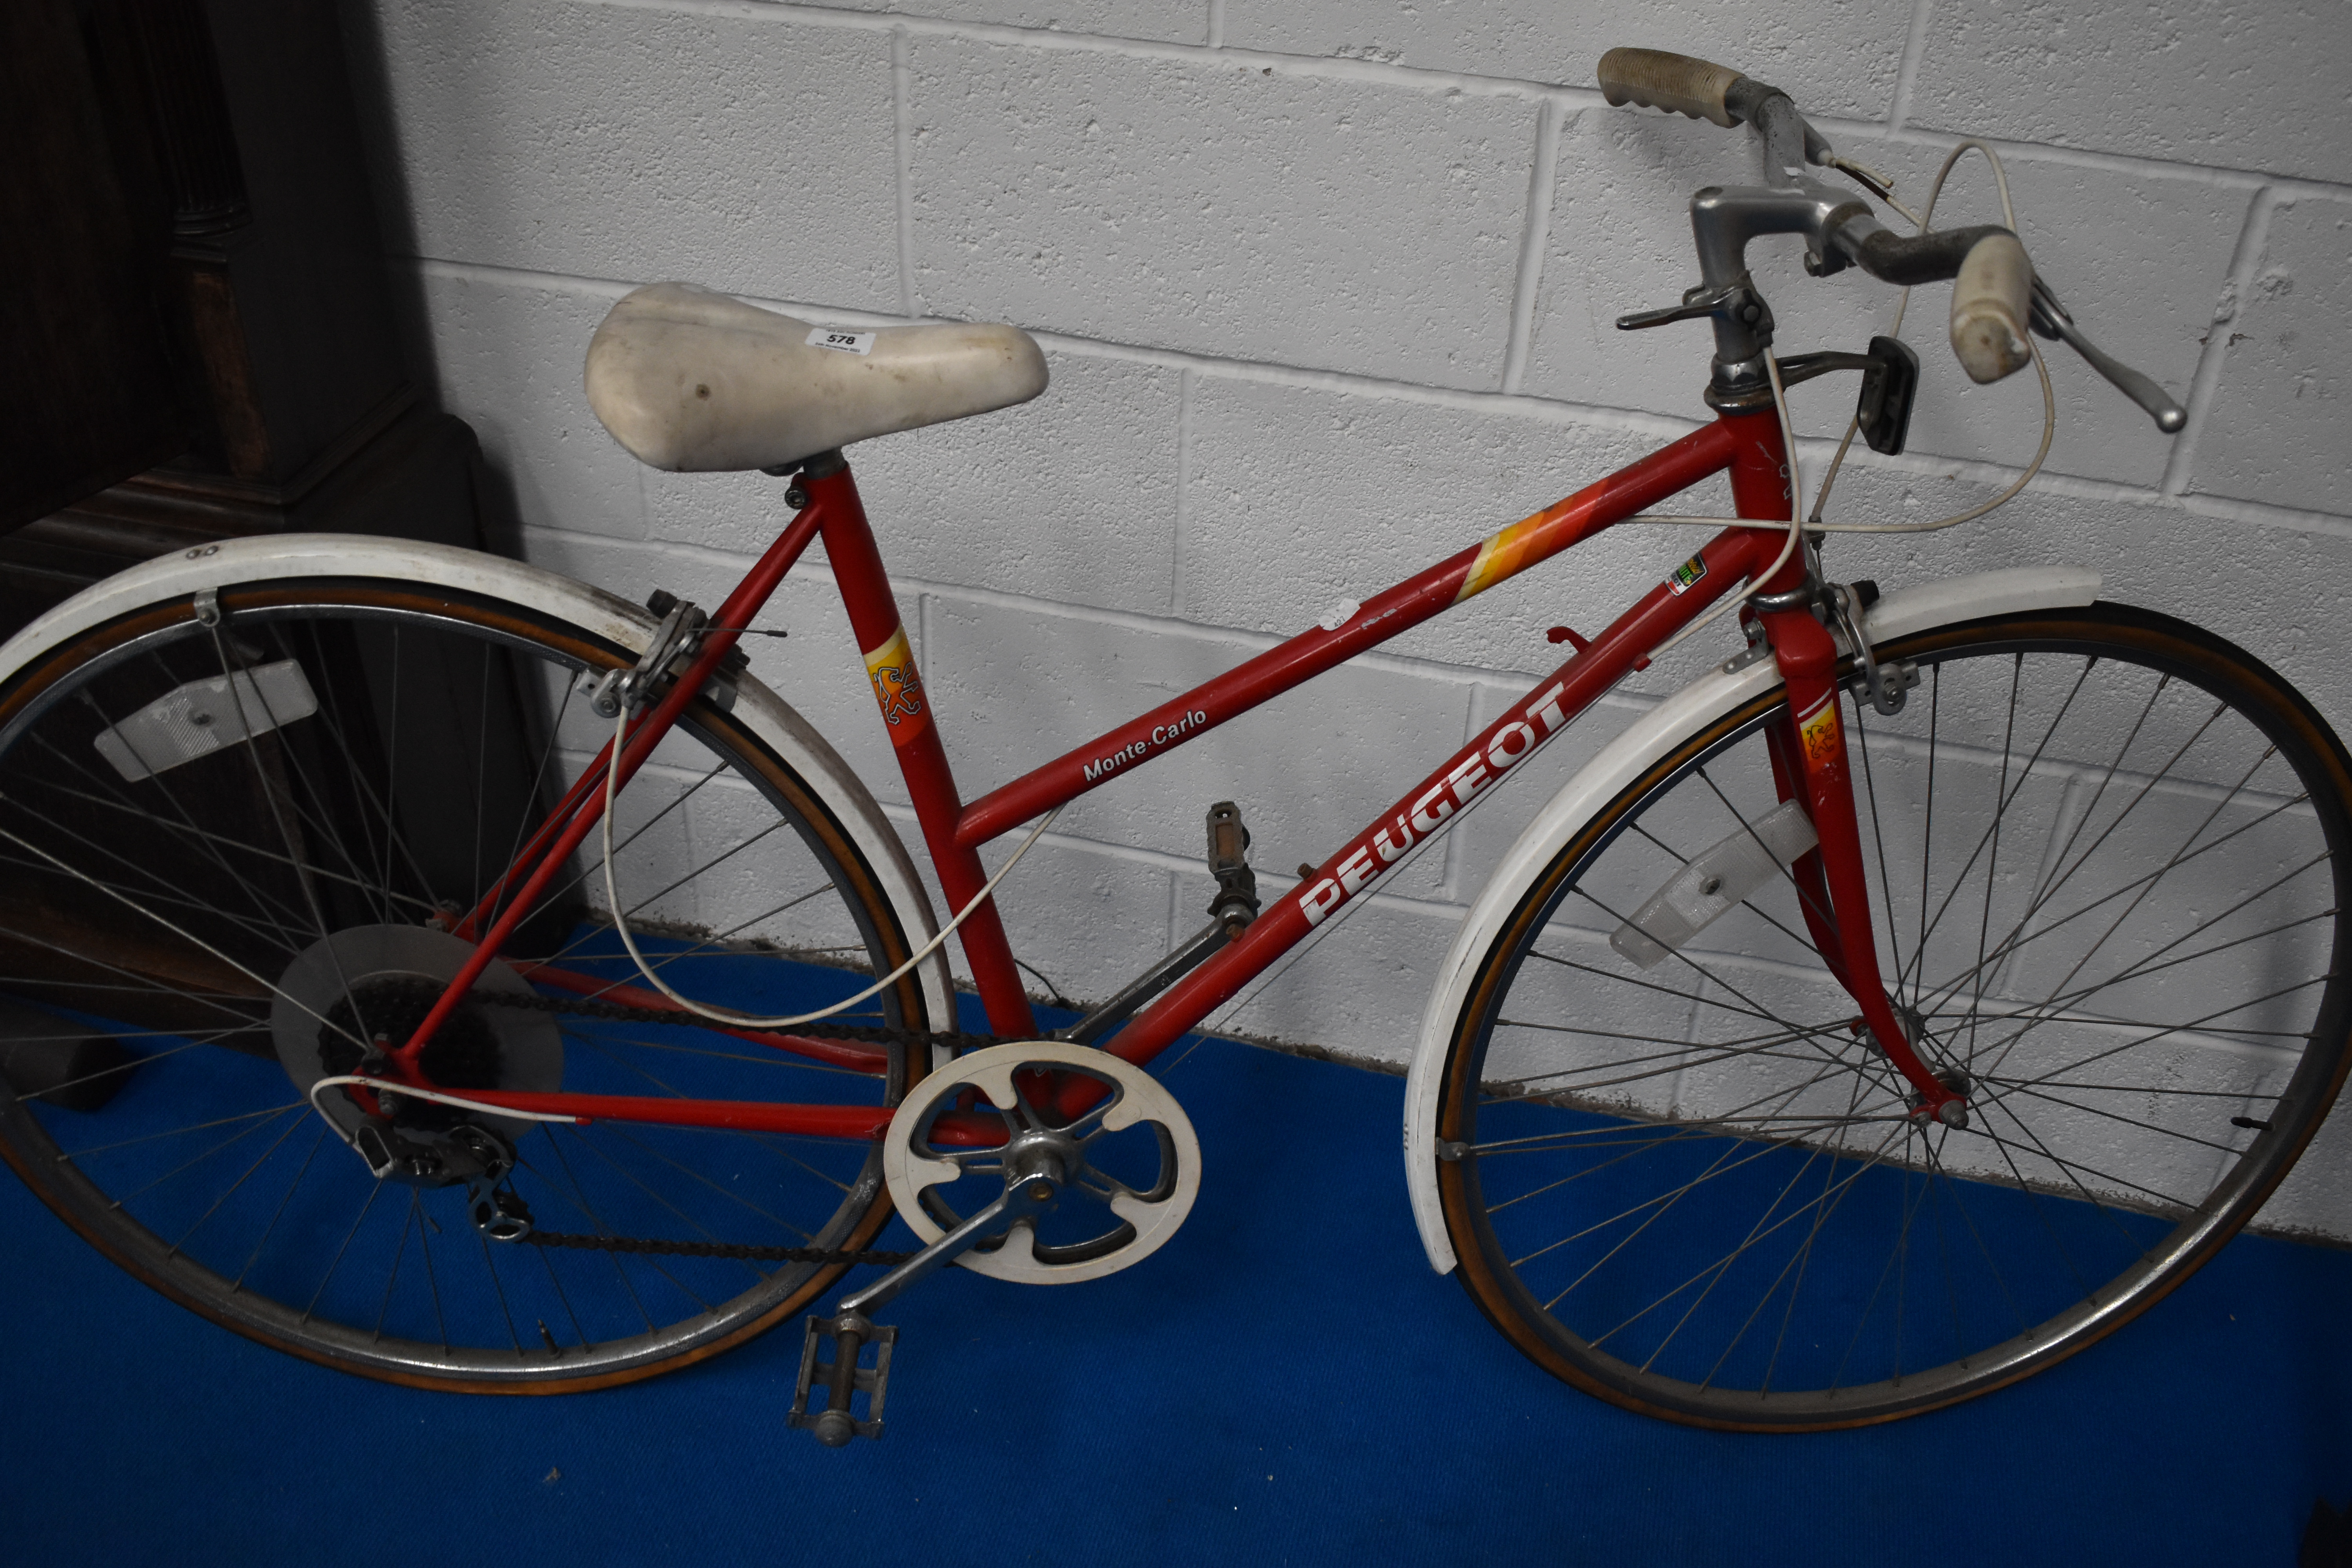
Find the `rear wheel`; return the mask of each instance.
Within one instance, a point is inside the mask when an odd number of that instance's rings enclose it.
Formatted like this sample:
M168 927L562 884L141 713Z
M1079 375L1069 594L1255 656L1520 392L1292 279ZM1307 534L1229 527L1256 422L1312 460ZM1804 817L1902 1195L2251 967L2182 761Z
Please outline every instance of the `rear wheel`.
M1626 1406L1696 1425L1800 1430L1880 1421L1958 1401L2030 1373L2108 1333L2173 1288L2253 1215L2325 1117L2347 1068L2347 763L2341 744L2305 701L2243 651L2164 616L2097 605L1945 627L1879 651L1918 663L1922 681L1893 718L1843 700L1882 973L1928 1066L1969 1099L1965 1129L1928 1124L1811 947L1793 878L1759 859L1759 884L1710 924L1662 945L1632 930L1629 920L1706 850L1746 834L1777 805L1764 731L1786 720L1777 691L1704 726L1570 836L1483 958L1450 1044L1438 1119L1440 1193L1466 1289L1514 1343L1558 1376Z
M545 611L406 584L306 580L225 590L216 626L183 597L120 617L6 674L0 693L0 996L43 1010L8 1058L15 1093L0 1092L0 1149L30 1186L97 1247L160 1291L256 1340L340 1368L403 1382L482 1391L562 1391L633 1379L710 1355L793 1313L845 1271L843 1263L688 1255L679 1246L853 1249L867 1244L892 1212L874 1143L639 1124L549 1125L401 1102L399 1131L449 1156L434 1174L378 1179L352 1145L360 1113L331 1089L331 1126L305 1094L318 1076L349 1070L373 1035L403 1038L470 949L446 929L477 901L611 731L589 711L583 687L635 656ZM730 712L699 700L622 796L614 831L619 895L648 958L686 995L777 1014L848 995L904 961L916 921L894 910L833 803ZM426 1052L425 1072L445 1087L890 1106L922 1058L884 1042L802 1055L701 1025L629 1016L640 978L619 947L593 845L509 952L545 967L496 965ZM585 1243L540 1247L478 1229L455 1171L467 1151L495 1167L536 1227ZM912 974L833 1022L929 1027Z

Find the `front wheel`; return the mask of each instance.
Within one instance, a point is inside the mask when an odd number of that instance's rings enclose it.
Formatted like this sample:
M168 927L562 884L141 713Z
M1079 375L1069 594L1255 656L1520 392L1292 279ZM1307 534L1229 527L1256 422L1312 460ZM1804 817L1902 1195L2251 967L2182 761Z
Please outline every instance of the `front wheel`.
M399 1101L394 1130L415 1156L379 1179L352 1101L331 1089L316 1111L307 1091L321 1075L352 1071L373 1037L404 1038L471 949L451 928L497 889L509 858L612 733L584 691L635 654L541 605L383 577L227 579L215 606L184 594L115 616L0 675L0 996L47 1020L11 1046L0 1100L0 1151L40 1197L116 1262L170 1297L261 1342L348 1371L429 1387L546 1393L626 1381L699 1360L789 1316L845 1272L835 1254L866 1247L892 1213L872 1143L649 1124L551 1125ZM921 915L898 907L847 821L843 785L790 763L743 715L698 699L619 798L614 876L641 948L683 994L753 1013L788 1012L851 994L905 961ZM423 1069L440 1087L890 1106L925 1063L883 1038L814 1056L656 1011L618 942L593 843L507 952L537 967L495 964L425 1052ZM917 1030L933 1026L913 973L834 1022ZM466 1165L498 1180L509 1211L479 1225Z
M1917 665L1921 681L1895 717L1843 699L1881 971L1924 1059L1969 1101L1965 1128L1929 1123L1811 946L1794 879L1773 864L1728 912L1661 944L1632 918L1706 850L1750 833L1778 805L1765 734L1786 716L1777 689L1702 727L1569 836L1483 956L1452 1033L1438 1107L1439 1190L1465 1287L1514 1344L1559 1377L1627 1407L1697 1426L1798 1431L1882 1421L1951 1404L2030 1374L2110 1332L2179 1284L2252 1217L2316 1130L2347 1074L2352 763L2311 706L2244 651L2167 616L2102 605L1939 627L1878 651Z

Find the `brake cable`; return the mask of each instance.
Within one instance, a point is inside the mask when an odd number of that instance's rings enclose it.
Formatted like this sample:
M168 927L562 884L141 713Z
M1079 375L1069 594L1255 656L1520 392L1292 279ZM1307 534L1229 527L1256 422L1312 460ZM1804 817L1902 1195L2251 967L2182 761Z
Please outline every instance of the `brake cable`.
M2045 461L2054 437L2054 394L2044 358L2028 331L2024 338L2040 382L2043 405L2042 433L2034 458L2009 488L1978 507L1937 521L1924 523L1829 524L1822 521L1822 510L1860 425L1859 410L1852 419L1829 465L1806 527L1825 531L1878 533L1931 532L1983 516L2011 500L2036 476ZM1948 153L1935 178L1924 213L1916 216L1895 200L1890 190L1873 193L1916 225L1921 235L1929 231L1934 212L1948 176L1961 157L1971 149L1982 153L1992 168L2006 225L2013 235L2018 227L2003 166L1995 149L1974 137L1959 142ZM1912 289L1905 286L1888 335L1899 339Z

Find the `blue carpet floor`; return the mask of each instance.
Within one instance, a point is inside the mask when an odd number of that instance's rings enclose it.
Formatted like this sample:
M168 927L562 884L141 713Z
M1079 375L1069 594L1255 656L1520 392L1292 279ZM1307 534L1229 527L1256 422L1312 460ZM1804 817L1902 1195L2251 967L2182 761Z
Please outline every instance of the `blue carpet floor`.
M2290 1564L2315 1497L2352 1502L2352 1254L2247 1237L2136 1325L2053 1372L1970 1405L1883 1428L1797 1439L1699 1433L1631 1415L1555 1384L1500 1341L1454 1281L1429 1273L1413 1237L1395 1153L1402 1080L1212 1041L1169 1076L1202 1136L1206 1179L1184 1232L1146 1264L1101 1282L1025 1290L953 1270L883 1313L902 1330L883 1441L830 1452L782 1425L800 1339L783 1331L717 1362L633 1388L562 1399L487 1399L415 1393L333 1373L260 1349L166 1302L102 1262L13 1181L0 1181L8 1289L1 1292L0 1560L9 1563L634 1563L1044 1564L1237 1563Z

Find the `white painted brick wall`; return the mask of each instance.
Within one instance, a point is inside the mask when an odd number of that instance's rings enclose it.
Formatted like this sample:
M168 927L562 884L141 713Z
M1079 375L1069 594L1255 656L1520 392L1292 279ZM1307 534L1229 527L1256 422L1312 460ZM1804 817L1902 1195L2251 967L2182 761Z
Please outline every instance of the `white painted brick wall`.
M2226 334L2227 349L2203 455L2189 480L2196 491L2342 514L2352 511L2352 465L2341 459L2352 386L2352 204L2338 195L2307 195L2296 199L2274 195L2256 215L2261 243L2245 288L2227 295L2210 331ZM2312 462L2309 453L2338 452L2336 462Z
M1913 9L1911 0L1802 0L1779 5L1722 5L1710 0L1590 0L1575 5L1495 4L1488 0L1224 0L1223 42L1232 47L1584 88L1594 88L1596 61L1612 45L1637 42L1727 62L1776 85L1803 80L1805 102L1824 115L1877 118L1886 113L1900 76Z
M385 86L382 181L421 313L417 355L512 492L531 557L635 595L657 584L710 597L783 521L778 487L755 476L683 478L644 471L602 435L579 392L581 353L608 302L638 281L681 277L841 324L933 317L1012 320L1045 344L1054 386L1033 405L861 447L858 470L968 794L976 794L1583 483L1703 418L1704 329L1622 337L1615 314L1671 300L1693 278L1683 202L1695 184L1748 176L1748 143L1694 122L1605 109L1591 79L1604 47L1636 42L1720 58L1790 90L1847 152L1894 174L1915 199L1958 132L2000 140L2028 244L2094 335L2186 396L2189 429L2169 442L2068 355L2054 362L2062 425L2047 472L2007 511L1951 534L1836 543L1838 571L1888 582L2038 561L2098 563L2115 596L2179 613L2251 645L2352 729L2352 454L2344 406L2352 347L2351 21L2340 5L2155 0L850 0L836 8L715 0L346 0L367 77ZM1688 550L1688 535L1627 530L1074 805L1003 895L1018 948L1072 995L1104 995L1202 918L1201 811L1226 795L1243 801L1272 888L1387 802L1392 781L1436 759L1556 659L1545 626L1598 624ZM1510 839L1575 763L1715 651L1692 649L1637 679L1349 924L1235 1010L1231 1027L1398 1062L1453 926ZM1909 457L1850 468L1837 510L1850 516L1937 516L2004 484L2039 434L2031 380L1969 388L1939 349L1942 290L1927 289L1909 331L1928 367ZM768 613L793 638L754 650L761 669L833 738L917 842L823 563L812 560ZM1788 347L1853 346L1891 317L1889 293L1858 276L1807 280L1788 244L1756 251ZM2281 1223L2352 1232L2352 1115L2341 1114L2271 1213ZM1817 475L1851 386L1832 380L1795 398ZM1943 213L1952 222L1998 216L1982 165L1964 163Z
M1524 98L1286 73L1215 58L1175 60L925 36L913 40L909 73L912 291L921 310L1046 324L1089 338L1486 390L1500 384L1538 110Z
M608 278L692 276L716 288L773 294L789 288L837 304L887 310L899 304L892 66L886 35L787 23L763 7L735 7L732 15L538 0L433 0L383 8L382 37L395 101L416 242L425 254L509 268Z
M2352 103L2342 85L2352 69L2352 33L2340 6L2317 0L1939 0L1921 8L1926 25L1908 118L1918 126L2231 169L2341 181L2352 136Z

